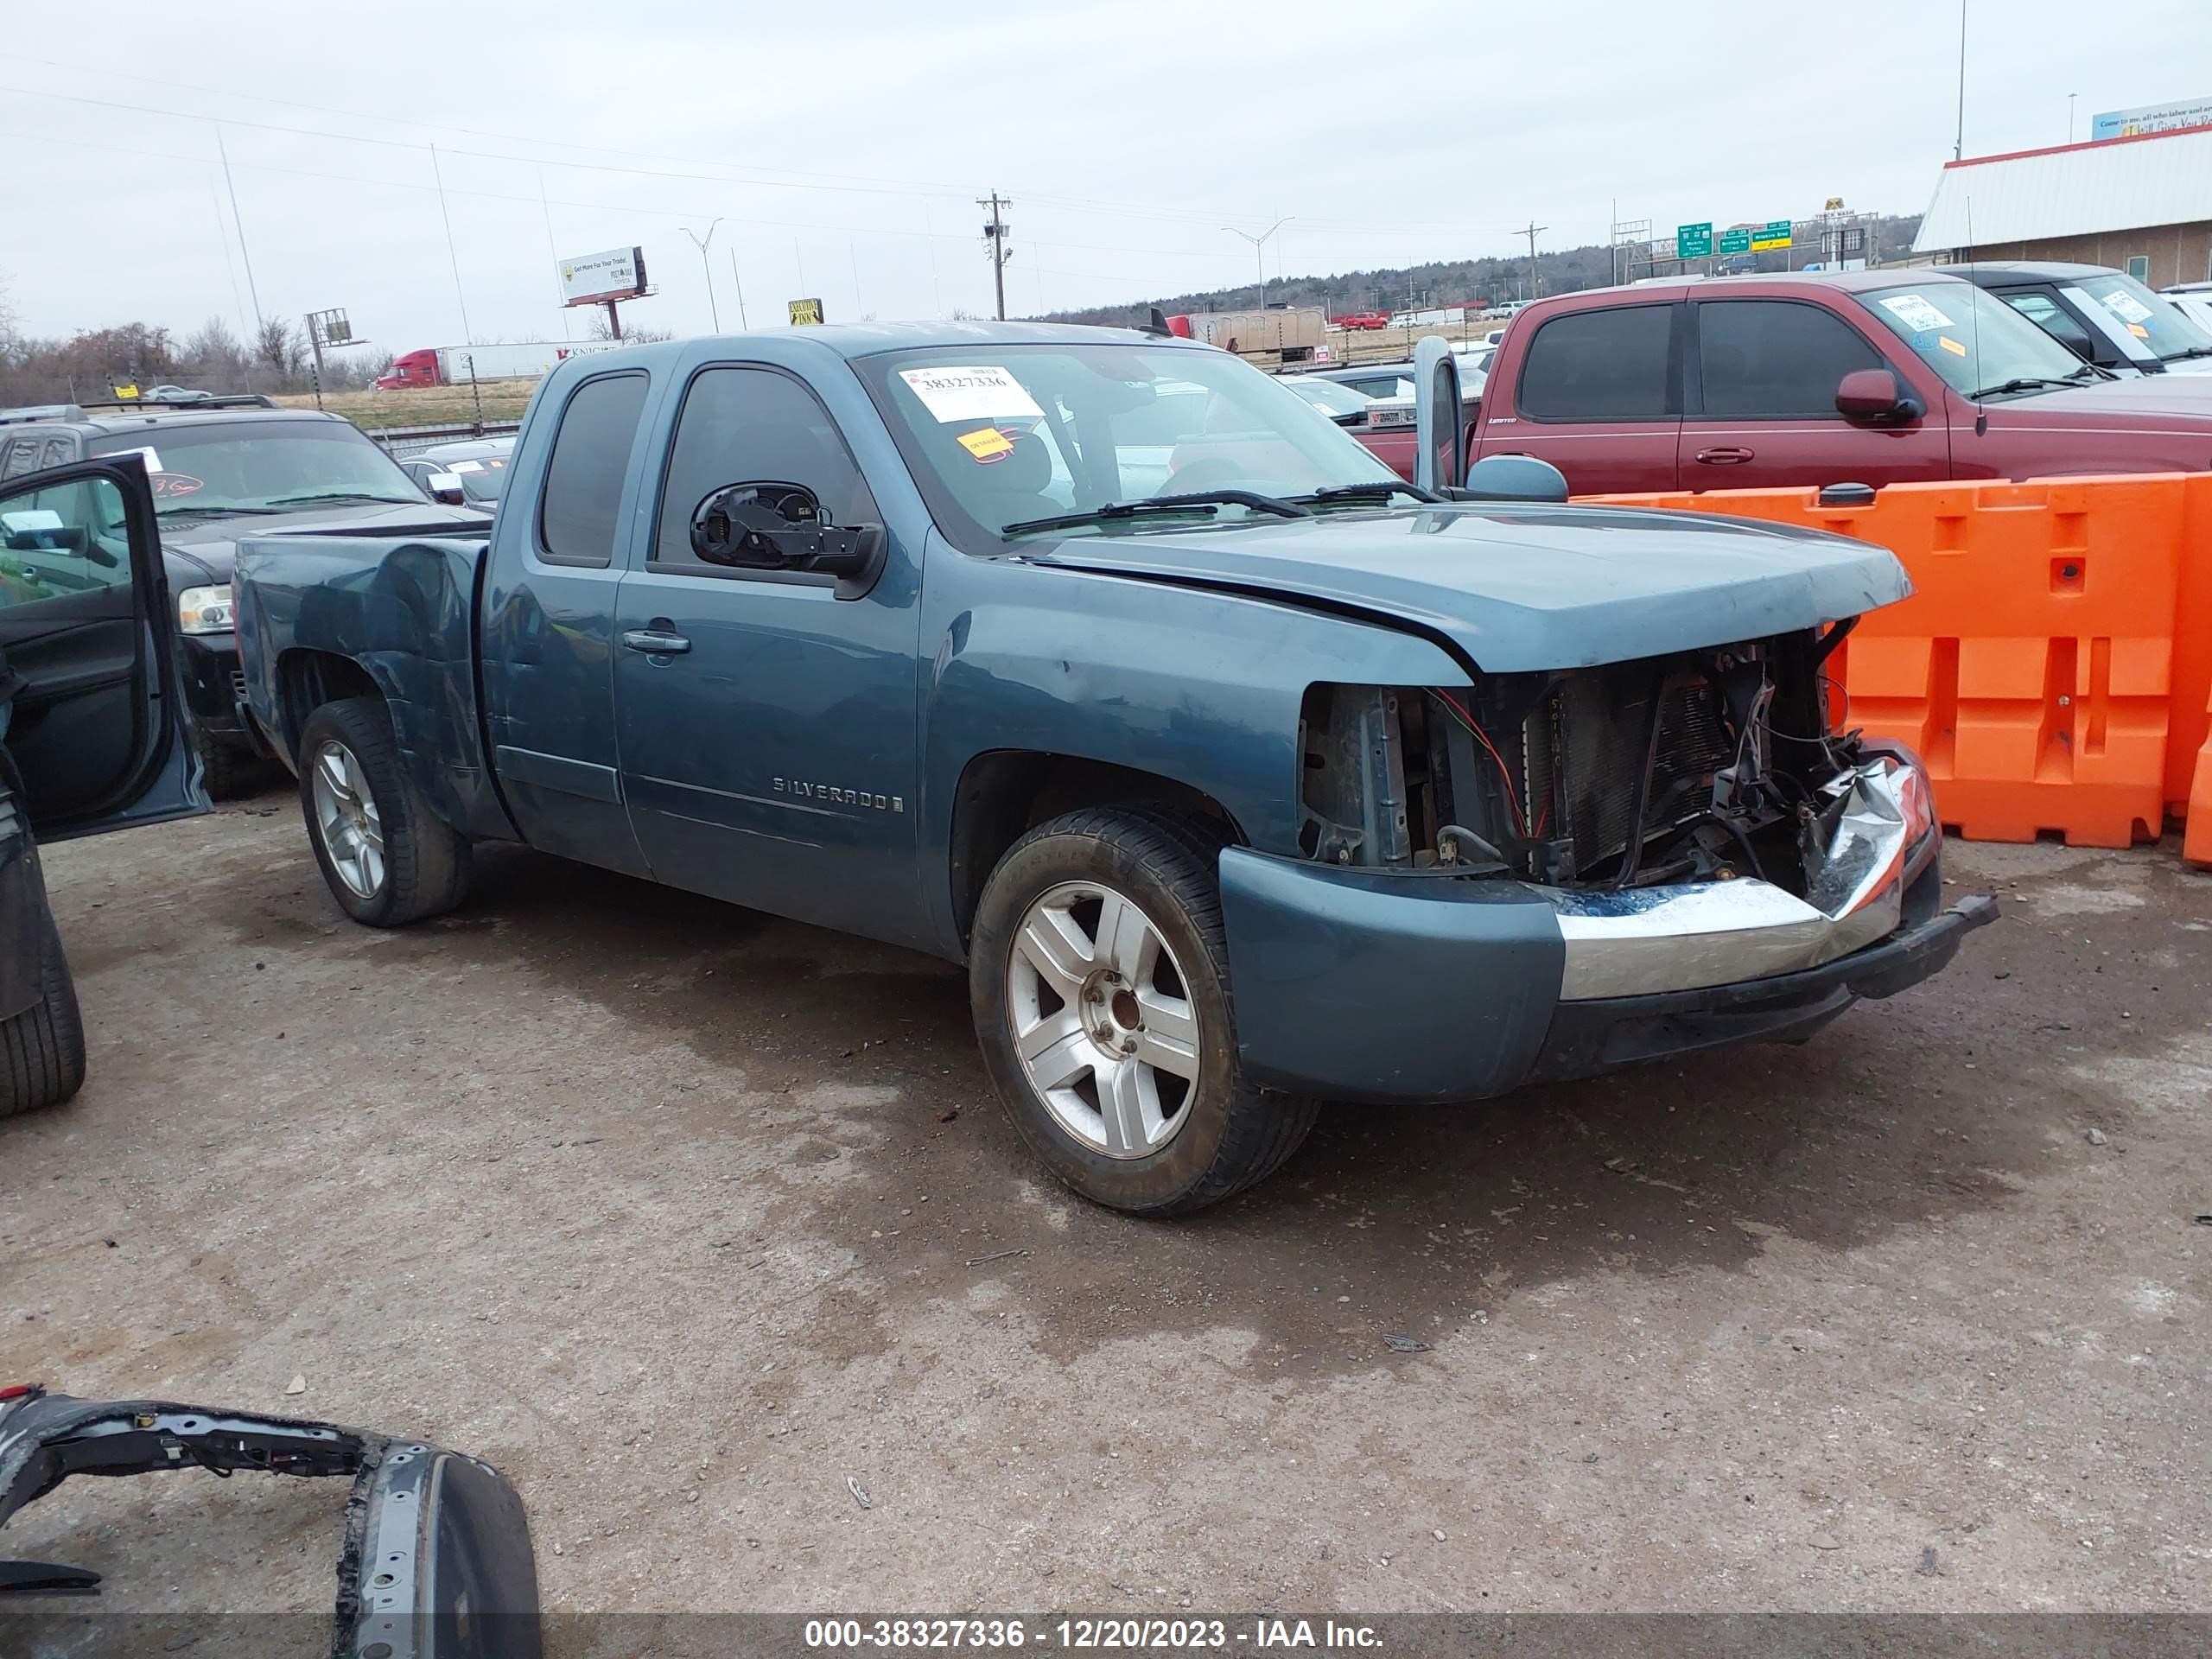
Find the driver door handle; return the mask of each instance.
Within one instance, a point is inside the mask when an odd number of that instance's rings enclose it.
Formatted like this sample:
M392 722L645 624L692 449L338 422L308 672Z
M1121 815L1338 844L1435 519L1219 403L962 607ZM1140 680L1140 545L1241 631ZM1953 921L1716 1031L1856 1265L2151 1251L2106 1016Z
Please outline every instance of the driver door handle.
M1754 460L1755 452L1748 448L1731 446L1708 448L1696 452L1695 459L1699 462L1717 465L1738 464Z
M671 632L650 628L625 631L621 642L627 649L654 655L676 655L687 653L692 646L689 639Z

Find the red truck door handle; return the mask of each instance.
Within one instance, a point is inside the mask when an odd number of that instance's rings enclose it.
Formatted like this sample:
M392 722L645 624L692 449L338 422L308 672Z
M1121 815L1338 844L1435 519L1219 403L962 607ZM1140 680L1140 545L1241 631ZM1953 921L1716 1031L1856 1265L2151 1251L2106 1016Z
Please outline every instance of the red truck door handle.
M1738 464L1754 460L1755 452L1747 447L1717 447L1696 452L1695 459L1699 462L1717 465Z

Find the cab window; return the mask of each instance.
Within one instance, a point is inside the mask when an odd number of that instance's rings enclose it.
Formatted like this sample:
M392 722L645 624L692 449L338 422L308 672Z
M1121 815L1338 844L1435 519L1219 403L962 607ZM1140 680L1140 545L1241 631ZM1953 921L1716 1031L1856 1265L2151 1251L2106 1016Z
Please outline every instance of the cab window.
M1563 423L1659 419L1680 413L1671 391L1670 352L1674 306L1660 303L1572 312L1548 320L1539 327L1524 359L1518 386L1518 414L1531 420Z
M1834 403L1840 383L1850 372L1885 366L1884 359L1856 329L1823 308L1790 300L1700 301L1696 307L1703 414L1706 418L1838 418Z

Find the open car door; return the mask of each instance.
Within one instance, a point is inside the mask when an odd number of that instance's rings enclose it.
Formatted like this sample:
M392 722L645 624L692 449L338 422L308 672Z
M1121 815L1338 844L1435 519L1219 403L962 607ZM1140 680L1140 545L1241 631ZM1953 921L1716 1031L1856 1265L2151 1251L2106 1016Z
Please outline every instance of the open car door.
M142 458L134 454L75 463L11 478L0 486L0 734L9 764L0 769L0 819L24 818L41 842L209 810L196 756L185 735L173 658L175 622L162 565L154 498Z
M75 992L42 880L39 842L209 810L197 754L187 739L172 654L175 626L162 560L153 495L142 458L135 455L75 463L13 478L0 486L0 1118L56 1104L75 1094L86 1071L83 1034Z

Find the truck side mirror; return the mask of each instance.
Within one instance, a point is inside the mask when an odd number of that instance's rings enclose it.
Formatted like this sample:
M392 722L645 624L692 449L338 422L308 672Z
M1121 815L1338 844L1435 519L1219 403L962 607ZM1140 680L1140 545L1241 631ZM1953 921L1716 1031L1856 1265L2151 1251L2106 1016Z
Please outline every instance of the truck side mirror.
M429 474L425 481L425 487L433 499L445 505L462 505L465 500L465 493L461 475L451 472L436 472Z
M1840 381L1834 401L1838 412L1849 420L1871 423L1896 424L1918 418L1924 411L1919 401L1904 389L1891 369L1860 369L1847 373Z
M865 577L880 563L884 538L880 525L836 526L825 520L814 493L800 486L769 481L737 484L720 489L702 500L691 516L690 537L693 552L704 563L730 568L795 571L830 575L844 580Z
M1460 485L1464 476L1466 433L1459 361L1442 338L1429 335L1419 342L1414 354L1416 451L1413 481L1416 486L1441 495Z
M1465 485L1451 493L1450 499L1465 501L1511 501L1563 504L1570 499L1567 481L1558 467L1537 456L1499 453L1484 457L1469 470Z

